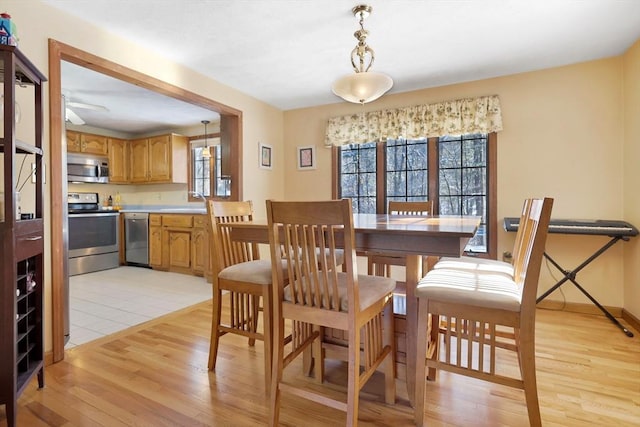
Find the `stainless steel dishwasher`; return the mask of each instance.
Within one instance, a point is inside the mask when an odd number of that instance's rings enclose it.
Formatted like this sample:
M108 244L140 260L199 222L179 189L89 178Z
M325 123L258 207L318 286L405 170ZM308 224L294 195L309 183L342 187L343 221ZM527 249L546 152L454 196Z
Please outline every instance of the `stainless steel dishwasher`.
M126 263L130 265L149 266L149 254L148 233L149 235L148 221L149 213L137 212L124 213L125 227L125 257Z

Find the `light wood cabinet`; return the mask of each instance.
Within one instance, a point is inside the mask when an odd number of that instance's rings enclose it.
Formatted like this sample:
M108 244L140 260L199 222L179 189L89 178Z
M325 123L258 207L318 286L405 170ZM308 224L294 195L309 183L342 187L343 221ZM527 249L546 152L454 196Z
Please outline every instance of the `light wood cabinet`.
M143 183L148 181L148 170L149 158L148 141L145 137L144 139L138 139L130 141L130 149L129 174L130 182L135 183Z
M178 271L191 268L191 231L183 230L172 230L170 229L165 232L168 234L168 262L170 271Z
M205 275L208 265L208 234L206 224L207 215L198 215L194 217L194 225L192 233L191 262L194 273L198 275Z
M67 144L67 151L79 153L94 154L103 156L107 156L108 152L108 138L104 136L79 132L76 131L66 130Z
M162 216L158 214L149 214L149 263L152 268L158 269L162 269L163 242L162 239Z
M67 130L66 132L67 146L67 151L70 152L80 152L81 148L80 134L79 132Z
M108 141L109 175L109 183L128 183L128 166L129 160L128 143L126 140L113 138L109 138Z
M155 269L203 276L208 266L208 243L209 239L205 221L206 215L174 214L149 214L149 242L150 266Z
M130 155L129 170L130 182L135 183L188 183L188 141L186 137L175 134L170 134L134 140L130 141Z

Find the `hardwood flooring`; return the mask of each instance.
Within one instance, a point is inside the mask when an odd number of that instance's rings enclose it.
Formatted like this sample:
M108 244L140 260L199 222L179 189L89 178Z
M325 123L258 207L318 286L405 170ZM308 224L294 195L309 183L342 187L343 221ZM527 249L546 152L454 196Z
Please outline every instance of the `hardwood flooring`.
M209 301L157 319L67 351L64 361L45 368L45 389L38 390L34 380L19 399L18 426L252 426L265 425L268 409L263 383L262 342L251 349L244 338L226 335L222 338L217 372L207 372L211 308ZM604 317L539 309L537 315L537 359L538 385L543 426L640 426L640 333L629 339ZM427 384L426 426L524 426L528 424L523 392L503 386L490 384L439 371L437 382ZM383 383L375 378L362 393L359 421L361 426L411 426L413 417L407 402L404 381L398 381L397 405L387 406L375 389ZM345 425L344 413L283 394L280 425L287 426L328 426ZM321 387L338 396L343 395L341 387L346 381L342 364L334 361L327 369L327 384L314 384L292 365L285 373L294 381L307 381L310 388ZM4 406L0 410L0 425L6 425Z

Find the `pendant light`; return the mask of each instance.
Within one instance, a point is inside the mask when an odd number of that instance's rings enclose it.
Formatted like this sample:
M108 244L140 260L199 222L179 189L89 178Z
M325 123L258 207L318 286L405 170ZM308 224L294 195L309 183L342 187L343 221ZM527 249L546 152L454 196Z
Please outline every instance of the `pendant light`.
M392 88L393 80L388 75L381 73L369 71L374 61L375 57L374 51L366 43L366 39L369 33L363 26L365 18L369 16L372 11L372 7L367 5L358 5L352 9L352 12L359 21L360 29L355 32L354 37L359 41L351 53L351 61L355 74L350 74L339 79L333 84L332 89L333 93L349 102L364 104L376 100Z
M203 159L207 159L211 158L211 155L210 150L207 143L207 125L211 122L208 120L203 120L200 122L204 124L204 136L205 142L203 150L202 148L202 152L201 156Z

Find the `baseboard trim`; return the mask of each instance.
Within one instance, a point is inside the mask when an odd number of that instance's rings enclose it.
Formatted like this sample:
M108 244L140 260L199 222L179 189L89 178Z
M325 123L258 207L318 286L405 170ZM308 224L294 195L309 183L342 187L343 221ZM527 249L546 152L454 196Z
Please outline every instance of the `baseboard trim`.
M45 367L53 364L53 352L51 351L47 351L49 352L45 352L44 357L44 363Z
M640 333L640 319L636 317L628 311L624 309L622 309L622 319L626 321L629 325L631 327Z
M603 312L595 305L586 303L578 303L548 300L544 300L537 304L538 308L567 311L576 313L600 315L605 316ZM623 317L623 309L619 307L615 307L605 306L605 309L611 313L614 317L619 318Z

